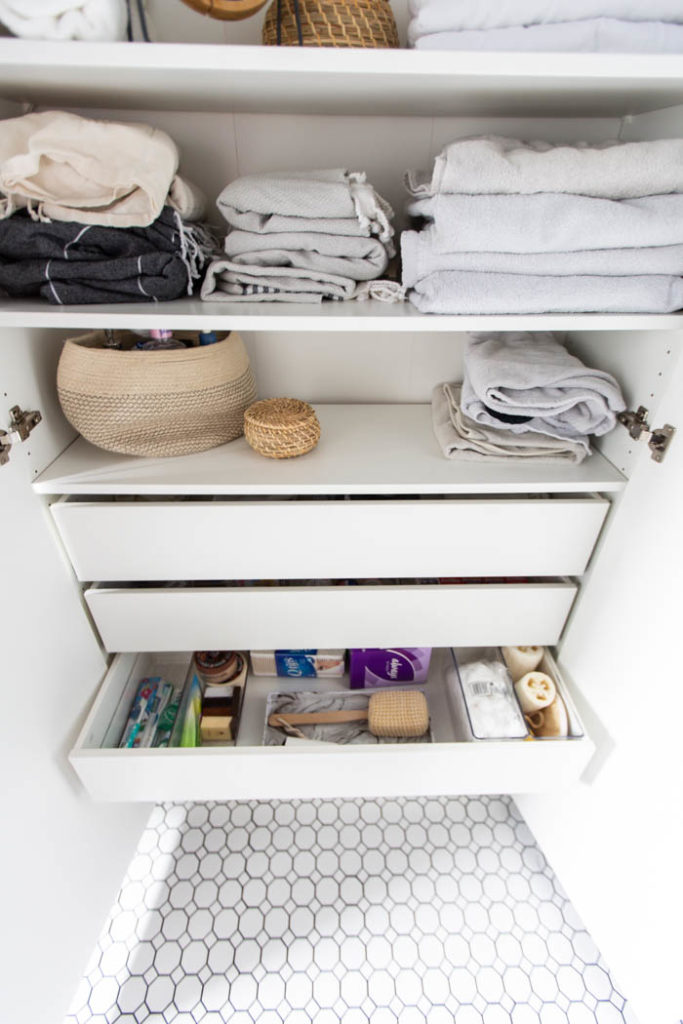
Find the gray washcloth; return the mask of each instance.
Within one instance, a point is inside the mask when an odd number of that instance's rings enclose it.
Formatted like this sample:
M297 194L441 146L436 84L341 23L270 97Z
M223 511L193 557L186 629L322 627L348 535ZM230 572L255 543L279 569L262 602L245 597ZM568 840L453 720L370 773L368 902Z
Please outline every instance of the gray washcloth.
M217 198L217 208L231 226L256 231L308 230L326 232L325 222L347 221L350 225L342 234L375 235L385 242L389 242L393 236L392 220L393 212L388 203L380 197L366 180L365 174L338 169L273 173L243 177L231 182ZM243 214L258 215L254 226L244 223ZM282 218L295 218L300 226L282 225ZM280 218L274 226L273 217Z
M579 359L570 354L558 338L550 332L511 332L492 334L474 334L468 339L465 349L465 373L462 391L462 409L467 416L479 423L500 428L502 422L487 410L513 417L531 417L526 423L506 423L506 428L516 433L532 431L563 439L605 434L615 427L617 413L626 407L617 381L608 373L586 367Z
M628 21L601 17L587 20L561 22L545 25L533 25L481 30L445 31L419 37L415 42L415 48L422 50L482 51L628 53L683 53L683 25L660 21Z
M421 312L457 315L466 314L511 314L560 312L647 313L669 313L683 309L683 278L678 276L649 275L613 277L601 276L552 276L445 271L431 274L420 280L408 293L408 298Z
M224 250L229 259L235 263L266 267L290 267L339 275L361 281L377 278L386 270L389 261L385 244L373 237L331 235L313 232L305 232L274 234L260 234L238 230L228 232L224 245Z
M432 419L434 432L445 458L470 461L497 460L569 461L578 464L591 452L586 438L560 439L529 431L514 433L508 430L475 423L462 412L461 403L462 384L458 383L440 383L434 389L432 395Z
M442 195L416 202L409 207L412 214L429 218L433 221L432 239L436 250L443 252L479 251L533 253L658 246L681 244L683 240L683 194L657 195L627 200L616 200L550 193L533 195Z
M566 275L617 276L651 274L674 276L683 275L683 244L640 248L599 249L570 252L540 253L474 252L440 253L434 246L432 225L421 232L406 231L401 234L403 284L410 288L431 274L442 271L454 271L561 276Z
M526 194L551 192L608 198L635 198L683 191L683 139L666 139L642 142L556 145L541 141L526 142L499 136L486 136L458 140L448 145L436 159L432 175L427 176L422 172L407 172L406 179L407 188L415 195L425 197L438 194Z

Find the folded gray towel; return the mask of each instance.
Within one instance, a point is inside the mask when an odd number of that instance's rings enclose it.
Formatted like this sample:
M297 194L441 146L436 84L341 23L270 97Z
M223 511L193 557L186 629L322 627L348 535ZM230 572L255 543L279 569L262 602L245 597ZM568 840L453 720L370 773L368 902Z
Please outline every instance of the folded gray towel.
M462 383L439 383L432 392L432 419L434 432L445 458L470 461L495 460L569 461L578 464L590 453L590 446L585 438L569 439L559 439L527 430L515 433L500 426L494 427L476 423L464 414L461 407Z
M570 252L542 253L473 252L441 253L434 246L431 226L421 232L405 231L401 236L403 285L410 288L430 274L441 271L455 271L562 276L566 275L617 276L648 274L683 276L683 244L653 247L593 250Z
M435 250L442 252L483 252L552 253L598 249L646 247L683 244L683 194L655 195L631 200L616 200L551 193L533 195L441 195L411 203L410 212L433 220L432 240Z
M421 36L413 44L419 50L551 52L655 53L683 53L683 25L660 21L628 21L601 17L587 20L559 22L545 25L531 25L479 30L447 31Z
M406 176L407 187L413 195L425 197L438 194L510 194L561 193L608 198L635 198L683 191L683 139L666 139L642 142L560 145L539 141L528 142L497 136L460 139L448 145L436 159L432 175L409 171Z
M500 428L501 422L492 412L511 417L532 417L526 423L506 423L506 428L515 433L532 431L563 439L577 439L591 434L602 435L614 428L617 413L626 407L617 381L608 373L586 367L579 359L570 354L558 338L550 332L512 332L493 334L474 334L468 339L465 350L465 373L462 391L462 411L477 423Z
M384 272L388 264L388 257L385 245L375 237L332 235L315 232L303 232L275 234L263 234L234 230L228 233L224 245L225 254L234 263L266 267L289 267L324 272L351 278L357 281L375 279Z
M325 298L340 301L353 299L361 301L371 299L392 303L404 301L404 291L399 283L382 279L359 282L349 278L316 270L239 264L225 259L217 259L210 264L201 290L201 299L207 301L319 303Z
M419 280L408 293L408 298L421 312L449 314L511 314L565 312L640 313L670 313L683 309L683 277L652 275L614 277L579 275L556 276L443 271L431 274Z

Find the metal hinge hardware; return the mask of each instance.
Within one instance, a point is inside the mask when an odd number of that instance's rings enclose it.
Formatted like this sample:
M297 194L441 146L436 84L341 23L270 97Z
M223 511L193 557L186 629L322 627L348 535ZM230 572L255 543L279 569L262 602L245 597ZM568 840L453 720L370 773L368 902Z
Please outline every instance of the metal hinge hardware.
M0 429L0 466L5 465L9 460L12 445L26 440L34 428L41 422L42 416L39 411L24 411L18 406L13 406L10 411L11 421L9 430Z
M670 443L675 433L675 428L667 423L661 428L651 429L647 421L648 411L645 407L639 406L636 412L628 410L618 414L618 421L626 427L631 437L635 440L640 440L643 434L648 434L648 445L651 451L651 458L660 464L663 460Z

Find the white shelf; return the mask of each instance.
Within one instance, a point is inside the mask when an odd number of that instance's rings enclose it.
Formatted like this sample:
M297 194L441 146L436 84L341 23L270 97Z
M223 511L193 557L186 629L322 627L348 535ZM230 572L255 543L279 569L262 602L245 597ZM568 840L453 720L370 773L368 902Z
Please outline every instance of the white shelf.
M364 302L329 302L320 304L202 302L198 299L180 299L170 302L56 306L37 300L6 300L0 303L0 327L88 330L107 327L118 329L144 329L161 325L170 329L199 329L206 326L222 330L314 332L459 332L493 330L615 331L656 330L683 330L683 314L611 314L451 315L423 314L410 303L391 304L375 300Z
M36 491L43 494L266 495L301 494L470 494L610 492L622 490L626 478L605 458L596 452L579 466L555 463L457 462L443 458L432 431L429 405L323 405L315 407L323 430L320 443L309 455L289 460L270 460L255 453L243 439L196 455L165 459L137 458L107 453L78 438L33 484Z
M0 94L11 100L51 106L322 114L466 115L597 116L624 116L683 103L683 68L678 55L475 53L326 49L174 44L47 42L5 39L0 40Z

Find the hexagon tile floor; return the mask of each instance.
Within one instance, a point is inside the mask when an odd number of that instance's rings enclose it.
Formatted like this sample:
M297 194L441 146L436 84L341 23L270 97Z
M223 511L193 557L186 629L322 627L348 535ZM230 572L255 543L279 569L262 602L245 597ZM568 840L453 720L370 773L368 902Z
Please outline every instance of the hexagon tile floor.
M66 1021L72 1024L391 1024L637 1024L598 952L509 797L456 798L167 805L155 808Z

